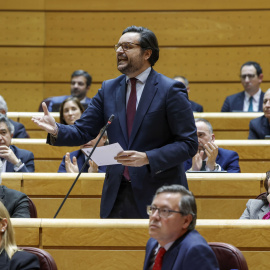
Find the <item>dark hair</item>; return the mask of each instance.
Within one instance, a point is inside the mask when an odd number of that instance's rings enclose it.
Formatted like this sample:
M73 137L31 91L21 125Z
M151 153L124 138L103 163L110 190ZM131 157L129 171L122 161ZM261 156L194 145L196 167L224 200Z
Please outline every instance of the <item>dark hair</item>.
M262 69L259 63L258 63L254 61L249 61L245 63L241 66L240 73L242 69L244 66L250 66L250 65L254 66L255 70L256 68L257 75L258 77L261 73L262 75Z
M179 78L183 80L184 82L184 84L187 88L189 84L189 81L187 80L188 79L183 76L179 76L181 75L177 76L174 76L173 79L176 80Z
M92 79L91 75L87 72L83 70L77 70L73 72L71 76L71 78L80 76L84 76L86 78L86 82L87 86L90 86L91 85Z
M154 33L150 30L144 27L130 26L129 25L122 33L122 35L129 32L133 32L138 33L140 34L140 38L139 42L141 47L143 51L151 49L152 53L149 59L148 60L152 67L158 61L159 57L159 51L158 42L156 37Z
M269 204L267 198L268 194L269 196L268 190L269 186L268 188L268 181L270 178L270 171L268 171L267 170L266 175L263 185L264 183L264 187L266 191L266 195L265 193L261 198L266 204Z
M66 99L61 103L60 108L60 123L63 124L68 125L64 119L63 113L64 109L65 102L66 103L70 101L73 101L79 108L82 114L84 112L84 108L82 104L80 102L78 98L74 97L70 97Z
M186 216L190 214L192 215L192 220L188 227L189 232L190 231L194 229L195 229L197 216L197 208L195 198L192 192L186 189L183 185L176 185L167 186L163 186L158 189L154 197L155 198L158 194L163 193L180 193L182 197L181 198L179 202L179 208L183 216Z
M1 122L5 123L8 129L11 134L14 134L15 129L14 126L5 115L0 113L0 123L3 123Z

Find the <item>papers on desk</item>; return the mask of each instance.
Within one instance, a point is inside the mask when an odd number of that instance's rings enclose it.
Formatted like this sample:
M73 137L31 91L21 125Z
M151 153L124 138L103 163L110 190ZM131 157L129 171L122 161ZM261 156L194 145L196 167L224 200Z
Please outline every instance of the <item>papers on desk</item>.
M125 150L118 144L120 143L115 143L109 145L97 147L96 148L91 157L91 161L92 159L98 166L102 166L120 164L113 158L119 153ZM81 149L88 157L93 148L84 148L82 149Z

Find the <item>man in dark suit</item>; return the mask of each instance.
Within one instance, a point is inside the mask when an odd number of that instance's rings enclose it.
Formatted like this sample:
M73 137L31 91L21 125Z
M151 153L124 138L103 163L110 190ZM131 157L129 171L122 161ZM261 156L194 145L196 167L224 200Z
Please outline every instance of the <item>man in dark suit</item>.
M255 112L262 111L263 98L264 94L261 90L260 85L263 79L262 69L258 63L251 61L245 63L241 66L240 73L241 82L244 88L242 92L228 96L224 102L222 107L221 112Z
M70 90L70 95L58 96L48 98L48 110L51 112L59 112L59 109L62 102L69 97L74 96L72 97L77 97L80 101L86 108L92 99L87 97L87 94L90 88L92 80L92 78L89 73L83 70L77 70L72 73L71 77ZM39 111L42 111L42 107L40 104Z
M270 136L270 89L268 89L265 94L264 96L263 105L263 109L264 115L261 116L257 118L251 120L249 126L249 134L248 139L265 139L265 136Z
M96 137L102 127L106 124L109 117L114 114L115 118L108 130L108 136L110 143L119 143L124 150L115 157L119 165L112 165L107 167L106 175L103 187L101 203L101 218L148 218L145 208L150 202L157 189L164 184L181 184L187 187L187 182L183 164L186 159L190 158L196 153L198 145L193 115L185 87L182 83L176 81L154 71L152 67L159 58L159 51L157 39L153 32L143 27L131 26L124 30L118 42L115 46L118 70L124 74L112 80L104 81L101 88L79 120L73 125L64 125L56 124L54 119L48 112L45 104L43 104L44 112L44 117L33 117L33 121L49 133L48 143L55 145L80 145Z
M13 138L29 138L29 136L26 131L24 125L18 122L12 121L14 120L9 119L9 120L13 125L14 127L14 131ZM0 113L6 116L6 115L8 111L7 103L6 102L2 96L0 96Z
M215 270L219 269L218 263L215 255L211 248L202 236L195 230L197 214L196 202L193 194L184 187L179 185L174 185L170 186L164 186L158 189L151 205L146 208L149 215L149 234L151 238L147 241L144 265L143 270L153 269L176 270Z
M26 195L26 194L23 193L16 190L10 189L5 186L1 185L0 188L0 199L9 212L11 218L30 218L29 203L29 201Z
M176 76L172 79L182 82L185 85L188 93L189 93L190 89L189 85L189 81L183 76ZM203 112L203 106L193 101L189 100L190 104L191 102L192 111L195 112Z
M239 160L238 154L234 151L229 150L220 148L215 144L215 137L212 126L208 120L201 118L196 118L195 123L197 128L198 144L199 142L198 150L197 154L193 158L186 161L184 165L186 171L190 172L195 171L207 171L211 172L226 171L230 173L240 173Z
M34 172L35 169L34 164L34 157L33 153L27 150L20 149L17 147L11 144L11 140L13 136L14 130L14 126L10 122L7 117L0 113L0 172Z

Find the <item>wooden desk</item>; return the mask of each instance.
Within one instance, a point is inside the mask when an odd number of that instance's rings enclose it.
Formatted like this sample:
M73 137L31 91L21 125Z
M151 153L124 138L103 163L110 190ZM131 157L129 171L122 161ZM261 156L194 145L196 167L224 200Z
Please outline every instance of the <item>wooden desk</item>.
M189 188L194 194L196 198L198 211L198 218L209 219L236 219L240 217L244 210L248 199L253 198L265 191L263 186L263 182L265 178L265 173L249 174L231 174L189 173L187 176ZM25 193L33 200L37 208L38 217L43 218L52 218L55 214L66 194L74 181L76 174L44 173L2 173L2 184ZM65 203L59 214L58 218L99 218L100 202L104 178L105 174L91 174L83 173Z
M83 220L77 219L11 219L15 229L17 242L20 245L29 245L29 239L24 235L28 234L28 238L40 239L37 242L39 247L48 251L54 258L57 264L59 270L65 269L90 270L103 269L107 270L142 269L145 252L145 246L149 237L148 232L148 220L94 219ZM266 220L206 220L198 219L196 228L205 239L209 242L222 242L229 243L239 248L243 253L247 261L250 270L265 270L268 266L268 260L270 252L269 244L270 230L270 223Z

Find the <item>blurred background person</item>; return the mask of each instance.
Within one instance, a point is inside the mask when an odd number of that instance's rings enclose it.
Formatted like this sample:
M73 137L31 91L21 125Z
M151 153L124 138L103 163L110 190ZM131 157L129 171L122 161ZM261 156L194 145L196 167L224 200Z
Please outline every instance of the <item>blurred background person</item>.
M246 208L240 218L241 219L270 219L270 205L269 207L270 199L270 194L269 196L270 188L270 171L266 171L266 177L264 181L264 187L266 191L266 193L261 196L257 199L249 199L246 205Z
M78 173L82 167L87 157L81 149L86 148L90 148L94 146L103 130L101 130L100 134L94 139L85 144L80 146L80 150L75 151L71 152L72 153L67 152L62 161L59 167L58 172ZM60 109L60 123L68 125L72 125L76 120L80 118L84 110L84 108L76 97L69 97L61 104ZM84 168L83 172L87 172L91 173L98 172L106 172L106 166L102 166L98 167L96 163L89 159L89 164ZM97 146L97 147L102 146L109 144L108 139L106 131Z
M0 270L33 270L40 269L39 261L37 256L33 254L19 249L16 244L14 234L13 228L10 219L9 214L7 210L4 206L2 202L0 202L0 242L1 246L0 261Z
M270 135L270 89L268 89L265 94L263 100L263 109L264 115L261 116L257 118L251 120L249 126L249 134L248 139L265 139L265 136Z
M183 76L175 76L173 79L183 83L186 87L188 93L190 92L189 81ZM189 100L190 104L191 102L192 111L195 112L203 112L203 106L193 101Z

